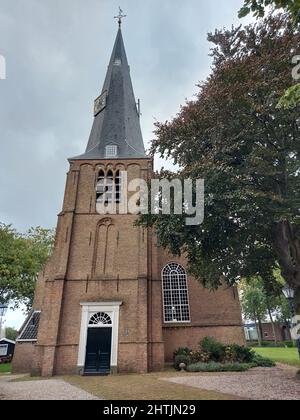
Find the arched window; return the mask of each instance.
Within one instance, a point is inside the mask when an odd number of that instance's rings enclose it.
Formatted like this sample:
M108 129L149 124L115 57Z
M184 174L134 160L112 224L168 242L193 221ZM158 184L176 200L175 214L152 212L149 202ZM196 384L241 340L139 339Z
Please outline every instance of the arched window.
M89 324L90 325L95 325L93 326L100 325L112 325L112 321L109 315L103 312L99 313L94 314L90 319Z
M107 173L106 180L106 188L105 201L108 205L109 204L113 202L114 188L114 175L112 171L110 169Z
M121 201L121 173L119 170L116 173L115 180L115 184L116 192L115 190L116 198L116 203L120 203Z
M190 322L190 315L188 291L187 276L185 269L180 265L176 263L170 263L163 269L162 274L163 305L164 309L164 323L183 323Z
M96 198L97 202L102 202L104 196L105 190L105 175L103 170L100 170L98 176L96 194Z
M122 171L118 170L114 173L112 170L108 170L106 174L103 170L100 170L97 181L96 194L96 199L97 203L101 203L110 204L114 202L119 204L121 201L121 172Z

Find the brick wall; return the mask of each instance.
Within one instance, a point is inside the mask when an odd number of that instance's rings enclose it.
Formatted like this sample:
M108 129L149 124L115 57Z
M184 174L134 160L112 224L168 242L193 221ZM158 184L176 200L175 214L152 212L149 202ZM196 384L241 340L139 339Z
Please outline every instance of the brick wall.
M33 359L34 351L34 347L35 347L34 343L26 342L17 342L15 347L15 351L13 359L12 368L12 372L15 373L30 373Z

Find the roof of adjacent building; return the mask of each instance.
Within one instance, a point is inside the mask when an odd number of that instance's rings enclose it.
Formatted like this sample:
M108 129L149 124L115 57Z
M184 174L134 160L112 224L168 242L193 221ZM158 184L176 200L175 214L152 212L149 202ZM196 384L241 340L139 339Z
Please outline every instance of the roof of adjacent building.
M140 123L140 117L134 93L125 49L121 30L119 27L102 92L106 97L106 106L102 111L95 116L93 125L87 147L85 153L69 160L97 160L106 158L106 147L110 145L117 146L117 154L116 158L120 159L137 158L147 158L145 151Z
M15 341L5 338L1 338L0 341L0 343L4 343L3 342L15 345L16 343Z
M20 332L20 334L17 340L18 341L36 341L37 339L38 330L40 318L40 312L38 311L32 311L29 315Z

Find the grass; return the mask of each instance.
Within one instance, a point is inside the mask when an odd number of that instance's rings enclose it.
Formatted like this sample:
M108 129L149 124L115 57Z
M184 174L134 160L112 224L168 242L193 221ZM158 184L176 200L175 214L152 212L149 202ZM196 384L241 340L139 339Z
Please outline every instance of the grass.
M183 401L190 400L236 400L240 398L211 391L202 390L161 380L170 377L182 376L182 373L169 372L139 375L134 374L130 375L116 375L104 377L88 377L70 376L62 378L67 382L101 398L108 400L177 400Z
M0 364L0 375L2 374L6 374L11 372L11 364Z
M300 367L300 358L299 360L298 350L295 348L254 348L254 351L259 354L264 358L268 358L276 362L286 364L288 365Z

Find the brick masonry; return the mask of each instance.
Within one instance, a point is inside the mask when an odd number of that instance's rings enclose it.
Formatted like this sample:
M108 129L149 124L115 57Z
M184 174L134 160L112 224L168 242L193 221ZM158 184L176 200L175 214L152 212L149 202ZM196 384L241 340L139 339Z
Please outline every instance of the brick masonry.
M99 170L127 170L129 180L139 178L147 179L152 175L153 163L150 159L121 161L71 161L68 175L62 212L58 216L57 234L54 252L45 269L39 276L35 293L34 310L41 310L41 316L37 344L17 343L13 366L14 372L23 372L31 369L32 374L46 376L77 373L77 362L81 320L81 302L118 301L124 302L120 309L118 367L118 372L145 372L162 369L166 360L170 362L174 350L180 346L187 346L195 348L202 337L211 335L225 342L244 343L244 339L238 295L235 289L223 288L213 293L206 290L192 278L188 279L191 316L191 323L182 325L163 325L161 271L165 265L172 261L177 261L185 267L184 257L179 259L173 257L157 246L155 237L150 231L133 225L137 216L129 215L100 216L96 211L96 183Z

